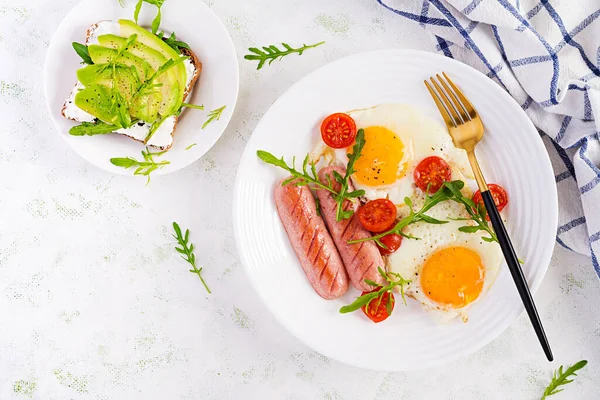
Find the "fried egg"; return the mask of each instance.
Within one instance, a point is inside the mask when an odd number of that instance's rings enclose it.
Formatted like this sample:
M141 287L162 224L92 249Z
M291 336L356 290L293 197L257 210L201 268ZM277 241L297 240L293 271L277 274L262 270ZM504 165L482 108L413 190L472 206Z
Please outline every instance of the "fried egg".
M483 241L483 232L470 233L462 232L458 229L473 222L450 220L470 217L463 205L452 201L447 201L438 204L427 212L429 216L449 222L440 225L418 222L405 228L402 233L420 240L405 238L397 251L384 258L388 272L394 272L412 281L405 289L406 294L422 304L427 312L440 322L448 321L460 316L466 322L469 308L489 290L496 278L503 259L499 244ZM410 106L401 104L382 104L374 107L346 112L354 119L357 129L364 129L365 145L354 167L355 173L350 177L354 187L365 191L364 200L373 200L387 197L398 206L398 219L408 214L408 206L404 205L404 197L411 198L415 210L420 209L426 196L414 183L414 170L421 160L431 156L441 157L451 166L452 180L462 180L467 183L462 191L465 196L471 198L472 172L465 152L455 147L443 123L431 119ZM332 150L321 141L309 156L315 161L324 156L327 164L347 165L349 153L353 151L352 147Z
M458 228L467 224L466 221L451 221L442 225L435 225L419 222L408 226L403 232L421 240L404 238L401 246L396 252L387 257L387 270L398 273L405 279L410 279L411 283L406 287L406 294L421 303L428 312L438 321L447 321L459 316L466 322L468 318L467 311L494 283L503 259L500 247L497 243L488 243L481 238L488 235L482 232L470 233L460 232ZM463 206L452 201L440 203L428 211L428 215L443 220L450 218L467 218L468 216ZM422 196L416 200L415 208L419 208L423 201Z
M363 129L366 143L354 167L356 173L351 177L355 188L365 190L367 199L388 198L397 204L403 203L404 197L412 197L417 190L413 180L414 169L418 163L426 157L434 155L444 158L452 168L453 179L460 179L464 176L472 178L466 153L453 145L451 138L442 124L429 118L411 106L400 104L388 103L365 109L355 110L347 112L354 120L358 129ZM334 155L337 164L346 165L348 161L348 153L352 153L352 147L335 150Z

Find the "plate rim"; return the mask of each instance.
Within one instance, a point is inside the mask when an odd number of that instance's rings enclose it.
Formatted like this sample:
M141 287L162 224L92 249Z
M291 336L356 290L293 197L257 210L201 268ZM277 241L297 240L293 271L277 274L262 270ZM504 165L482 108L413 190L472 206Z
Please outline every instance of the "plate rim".
M266 115L274 108L291 92L303 82L309 79L323 69L337 63L344 63L349 59L368 56L372 57L385 53L396 53L403 56L409 56L428 57L452 63L466 70L471 74L475 73L489 80L491 84L497 85L481 72L471 66L450 58L437 54L421 50L411 49L398 49L390 48L352 54L330 62L319 67L300 78L284 91L270 106L254 129L241 157L234 184L232 210L234 235L237 251L244 269L254 290L258 295L266 308L280 325L305 345L325 356L345 364L360 368L386 372L395 372L411 370L421 370L451 363L472 354L494 341L523 314L524 308L522 303L511 318L507 318L498 325L496 329L486 336L484 341L473 346L468 346L465 352L431 362L418 368L403 369L391 368L374 368L355 363L308 342L304 337L291 327L273 310L264 294L260 291L254 278L247 257L242 248L242 237L240 205L240 193L242 186L242 164L249 155L249 148L253 141L258 140L254 135L264 123ZM543 262L537 279L530 283L530 288L532 295L536 293L548 270L555 245L555 241L553 246L548 245L541 257ZM537 133L537 129L531 120L509 93L497 87L499 95L527 120L527 130ZM556 226L558 222L558 195L556 182L552 179L551 190L552 194L551 199L547 199L551 213L552 225ZM540 136L536 134L535 144L543 150L541 154L545 162L544 169L554 175L550 157Z
M111 168L107 165L95 162L84 155L73 147L59 125L58 121L55 117L51 101L48 82L50 77L49 64L52 51L59 39L59 32L65 24L67 19L80 7L84 7L86 0L84 0L74 5L64 16L60 22L55 28L44 57L43 74L43 89L45 102L48 113L54 127L54 131L66 142L71 151L90 164L102 170L115 175L134 177L131 170L122 168L116 169ZM195 163L211 150L223 135L229 126L234 115L239 98L240 84L240 68L238 56L233 40L229 31L217 14L203 2L194 2L190 0L183 0L188 2L197 7L201 8L211 16L225 32L229 49L232 53L235 64L234 67L235 75L234 79L235 85L235 94L231 106L231 110L223 124L221 132L211 141L204 151L198 153L198 155L191 159L174 167L168 168L159 168L153 172L153 176L164 176L184 169ZM94 4L98 4L97 0L87 0L87 3ZM194 86L193 91L197 90Z

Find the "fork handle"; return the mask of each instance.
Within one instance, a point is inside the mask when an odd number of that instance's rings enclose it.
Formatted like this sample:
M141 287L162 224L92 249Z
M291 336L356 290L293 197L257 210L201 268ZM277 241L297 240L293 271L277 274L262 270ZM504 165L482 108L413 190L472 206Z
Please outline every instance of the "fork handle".
M548 360L553 362L553 356L533 299L516 254L510 239L500 215L496 207L492 196L489 190L486 190L481 193L487 213L489 217L498 240L505 259L527 313Z

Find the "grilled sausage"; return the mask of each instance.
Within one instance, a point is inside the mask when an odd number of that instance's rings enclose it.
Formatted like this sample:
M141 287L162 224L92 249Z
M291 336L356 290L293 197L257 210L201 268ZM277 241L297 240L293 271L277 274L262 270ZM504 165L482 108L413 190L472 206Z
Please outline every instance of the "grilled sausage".
M385 265L377 246L373 241L369 241L348 245L348 241L371 237L370 233L361 224L356 213L359 205L348 200L344 201L344 210L352 209L355 213L350 219L338 221L336 219L337 204L330 191L321 189L316 191L321 205L322 213L345 266L349 277L354 287L363 291L368 291L375 288L365 283L364 279L369 279L380 284L385 284L384 278L378 273L378 266L385 270ZM335 180L332 173L334 169L343 176L346 169L339 167L325 167L319 171L319 179L326 184L328 175L335 186L334 190L339 190L339 184ZM349 182L349 191L353 191L352 183Z
M325 299L334 299L343 295L348 290L349 282L347 274L337 249L322 217L317 214L315 200L309 188L305 186L298 187L292 184L283 185L278 184L275 190L275 202L279 216L297 256L309 281L317 293Z

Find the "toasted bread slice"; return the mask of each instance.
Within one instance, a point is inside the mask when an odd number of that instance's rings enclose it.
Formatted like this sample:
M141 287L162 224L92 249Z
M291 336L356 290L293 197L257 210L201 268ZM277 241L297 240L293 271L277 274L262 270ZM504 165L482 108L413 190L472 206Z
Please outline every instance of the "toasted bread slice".
M152 139L147 145L161 150L167 150L171 147L179 116L174 115L165 120ZM202 70L202 64L196 55L191 49L182 49L182 56L188 56L190 59L185 62L188 73L188 80L184 96L184 101L189 97L199 78ZM65 102L61 110L61 114L66 118L78 122L93 122L96 118L75 106L74 101L74 97L81 87L79 81L72 90L70 96ZM97 43L97 37L102 34L114 31L115 22L111 21L101 21L90 26L86 33L86 44L88 45ZM151 125L144 122L141 122L128 129L121 129L115 133L124 135L143 143Z

